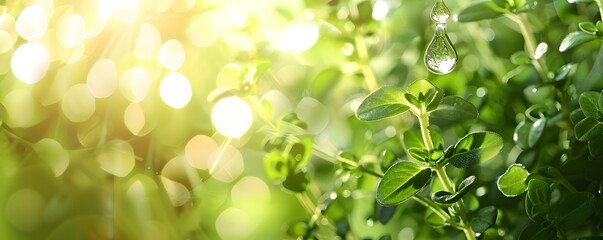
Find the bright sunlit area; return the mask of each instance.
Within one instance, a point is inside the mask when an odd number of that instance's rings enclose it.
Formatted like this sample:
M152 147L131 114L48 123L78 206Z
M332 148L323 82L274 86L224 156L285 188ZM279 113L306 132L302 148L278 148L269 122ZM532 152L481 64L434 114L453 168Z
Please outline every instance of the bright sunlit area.
M161 240L331 239L417 240L446 239L599 239L603 232L603 82L603 29L601 0L154 0L0 0L0 239L12 240L151 239Z

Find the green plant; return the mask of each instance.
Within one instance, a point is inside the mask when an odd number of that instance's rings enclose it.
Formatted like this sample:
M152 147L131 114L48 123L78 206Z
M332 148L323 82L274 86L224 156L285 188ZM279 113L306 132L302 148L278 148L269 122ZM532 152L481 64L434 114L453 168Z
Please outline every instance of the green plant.
M447 166L451 165L458 168L467 168L471 166L488 160L497 155L503 146L503 139L498 135L491 132L473 132L460 139L455 144L445 148L441 136L432 136L429 121L430 117L445 119L451 121L469 120L477 117L477 110L470 102L455 96L444 96L444 92L426 80L419 80L410 84L406 91L398 88L388 87L383 87L369 95L360 105L356 114L360 120L377 120L394 116L407 111L413 114L419 120L420 136L411 136L412 132L405 134L404 144L409 156L413 158L398 162L390 166L384 174L377 189L377 201L383 206L395 206L412 197L417 201L431 209L432 213L441 218L440 224L449 225L463 231L468 239L474 239L485 231L495 223L497 213L496 208L484 207L476 211L468 211L462 199L475 182L475 176L470 176L466 178L457 185L452 182L446 171ZM433 194L430 200L417 193L431 180L433 173L440 184L441 191L436 191L437 187L432 187ZM454 177L461 180L465 177ZM447 207L448 211L443 210Z

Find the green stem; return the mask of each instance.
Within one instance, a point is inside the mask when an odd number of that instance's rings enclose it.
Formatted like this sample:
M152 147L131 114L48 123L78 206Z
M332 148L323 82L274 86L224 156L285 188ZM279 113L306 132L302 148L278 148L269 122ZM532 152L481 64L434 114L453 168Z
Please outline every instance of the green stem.
M423 140L427 151L430 151L434 149L433 143L430 135L429 128L429 115L427 114L422 114L418 116L419 120L420 127Z
M427 198L418 194L412 195L412 199L416 201L422 205L430 209L447 223L448 223L457 228L460 228L461 226L454 222L449 220L451 219L450 215L441 208L434 202Z
M513 21L519 26L520 30L525 42L526 48L530 57L532 60L532 65L534 66L543 82L549 82L548 75L548 70L543 58L537 59L535 57L536 50L537 46L536 45L536 41L529 24L526 18L522 15L506 14L506 16Z
M453 223L453 221L449 221L452 225L458 229L462 230L468 240L476 240L476 235L467 221L466 216L467 216L463 201L462 199L454 203L458 211L458 215L460 222L458 225ZM433 149L433 143L429 134L429 114L423 108L418 116L419 119L421 131L426 148L429 151ZM435 166L434 168L440 181L442 184L445 190L451 193L455 192L453 185L445 170L444 166Z
M375 75L370 65L370 61L367 47L366 43L362 34L356 34L355 38L357 53L360 60L360 66L366 82L369 92L373 92L377 90L379 86ZM358 31L361 32L363 31Z

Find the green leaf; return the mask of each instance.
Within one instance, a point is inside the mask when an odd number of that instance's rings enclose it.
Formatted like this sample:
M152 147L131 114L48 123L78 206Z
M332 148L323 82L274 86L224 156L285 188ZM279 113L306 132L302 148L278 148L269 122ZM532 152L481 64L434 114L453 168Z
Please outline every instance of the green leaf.
M441 228L445 226L446 226L446 222L439 216L433 212L430 211L428 215L426 215L425 220L425 222L429 224L431 227L436 228Z
M458 13L457 18L458 22L470 22L496 18L508 12L508 10L501 7L492 1L481 1L477 2L474 2L462 10Z
M394 116L404 112L409 109L403 96L404 91L398 88L385 86L367 96L360 105L356 113L358 119L366 121L372 121Z
M457 142L454 147L454 152L449 161L454 166L460 168L465 168L477 163L480 163L490 159L497 155L503 146L503 139L498 134L491 132L474 132L467 135Z
M523 65L528 64L532 61L531 60L528 54L524 51L518 51L511 56L510 59L512 63L518 65Z
M394 214L397 208L397 206L390 207L384 206L381 205L376 202L375 203L375 216L376 218L380 223L384 225L388 223L390 221Z
M598 156L603 155L603 135L598 135L600 136L595 137L588 141L588 146L589 152L591 156Z
M543 118L538 119L537 121L532 124L531 123L528 139L528 145L529 147L533 147L540 138L546 126L547 119L543 117Z
M550 211L550 205L552 190L548 182L538 179L533 179L529 181L527 191L527 196L525 200L525 209L528 216L532 221L537 222L546 222L547 220L546 216Z
M561 201L557 210L558 219L557 226L567 229L571 229L576 227L580 225L584 222L588 220L593 213L594 209L594 206L596 199L594 195L588 192L576 192L578 193L573 193Z
M528 149L532 147L530 146L529 145L528 140L532 124L526 121L521 121L516 127L514 131L513 138L513 139L518 146L523 149Z
M276 151L272 151L267 154L264 159L264 168L266 175L270 180L277 181L282 181L288 174L289 170L287 161L281 152Z
M470 225L471 223L471 227L475 232L479 233L483 233L489 228L494 225L496 220L498 211L497 211L496 207L492 206L488 206L480 209L472 215Z
M516 13L529 12L535 10L538 5L538 1L534 0L527 0L529 1L521 0L515 0L517 1L521 1L522 3L521 5L517 5L515 6L515 10L512 12Z
M587 117L584 114L581 109L576 109L570 113L570 118L571 122L575 125Z
M425 162L429 162L430 158L429 153L424 149L420 148L416 148L412 147L414 148L410 148L407 150L409 155L415 159L419 161Z
M602 94L597 92L591 91L589 92L585 92L580 95L579 100L579 104L586 117L599 117L600 113L603 109L600 105Z
M560 45L559 50L561 52L563 52L567 50L580 45L587 42L597 39L597 37L591 34L586 33L581 31L576 31L578 32L573 32L567 35L562 41Z
M418 99L421 94L424 96L427 95L430 90L434 90L439 93L443 94L443 90L442 90L437 87L432 83L430 81L421 79L422 80L417 80L411 83L407 88L407 92Z
M292 160L292 165L295 166L295 170L298 170L305 166L309 160L311 156L312 144L313 142L311 138L305 138L300 141L301 142L294 143L291 147L289 151L289 157L291 162Z
M541 225L535 224L530 224L520 233L519 240L534 240L553 239L557 239L556 235L553 235L549 229L545 229L540 226Z
M526 181L529 174L527 170L520 164L513 164L507 169L505 173L498 178L497 183L498 188L505 196L510 197L514 197L526 191L528 186L527 187Z
M441 191L437 192L432 195L432 200L439 203L446 204L450 204L458 201L467 193L468 193L471 187L475 182L475 176L469 176L469 177L462 181L459 185L455 193L453 194L449 192L445 191Z
M596 34L596 33L598 30L595 24L591 22L582 22L578 24L579 29L584 32L587 33L592 34Z
M406 131L405 131L403 135L403 139L404 147L408 150L412 148L426 149L422 136L420 131L415 129L411 129ZM437 128L430 128L431 132L432 142L436 149L438 149L443 146L443 141L442 137Z
M462 121L474 119L478 116L478 112L475 106L466 100L462 98L455 96L445 96L440 102L437 108L430 115L431 117L438 118L455 121Z
M599 106L599 104L600 94L597 92L585 92L580 95L579 100L579 104L585 116L589 117L598 118L600 113L598 112L602 110Z
M386 171L377 188L377 200L381 205L388 206L394 206L406 200L415 194L427 184L431 178L431 168L424 168L413 162L398 162Z
M444 96L444 94L442 90L435 88L437 89L432 89L428 91L425 97L425 102L427 105L426 110L428 111L432 111L436 109Z
M300 193L305 191L310 181L309 174L304 170L302 171L294 172L290 171L286 179L285 180L282 184L285 188L293 192Z
M580 141L587 141L602 134L603 132L603 123L600 122L599 123L597 119L590 117L586 117L586 118L576 124L574 130L575 130L576 138Z
M380 155L381 163L381 169L384 171L386 171L394 162L397 158L397 157L391 149L387 148L382 151Z

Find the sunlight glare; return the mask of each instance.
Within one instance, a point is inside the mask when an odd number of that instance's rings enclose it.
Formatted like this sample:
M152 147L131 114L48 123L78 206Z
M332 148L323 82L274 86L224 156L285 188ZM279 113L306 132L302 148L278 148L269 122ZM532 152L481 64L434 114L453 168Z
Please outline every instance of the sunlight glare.
M50 55L47 48L42 44L34 42L28 42L18 47L15 51L11 60L11 68L14 75L20 80L28 84L32 84L41 80L47 73L50 63Z
M245 134L250 128L252 124L252 111L249 105L239 97L235 96L223 98L216 103L212 110L212 122L217 131L224 136L232 138L239 138Z
M124 117L124 122L129 131L134 135L139 136L141 132L144 127L146 122L144 110L142 108L138 103L130 103L126 109L125 108Z
M184 107L188 104L192 97L192 89L189 81L187 77L177 72L172 72L163 78L160 84L160 96L165 103L171 107L175 109L179 109Z
M156 56L157 51L161 44L161 36L159 30L153 24L147 23L142 23L136 44L133 53L134 57L140 60L149 60Z
M173 39L167 41L160 47L158 57L160 64L166 68L172 71L176 71L183 65L185 58L185 53L184 48L180 41Z
M57 38L59 43L63 46L68 48L72 48L80 45L83 41L87 32L86 28L86 24L82 16L77 14L69 14L61 19L58 25L56 33Z
M314 22L306 20L296 20L290 23L289 23L284 32L284 40L287 45L288 49L294 52L299 53L303 52L311 48L317 41L319 37L319 30L318 25Z
M149 75L147 71L144 67L136 66L129 69L122 75L121 82L121 89L123 94L126 98L132 102L140 102L144 100L148 94L150 86L150 80Z
M22 11L19 15L16 22L16 30L19 35L24 39L28 41L32 41L37 40L43 37L47 30L48 24L48 16L46 11L43 6L35 4L29 6Z
M87 78L87 85L90 91L94 97L99 98L106 98L112 95L115 90L116 90L118 82L117 78L118 78L117 68L113 60L109 59L100 59L92 66L88 73Z

